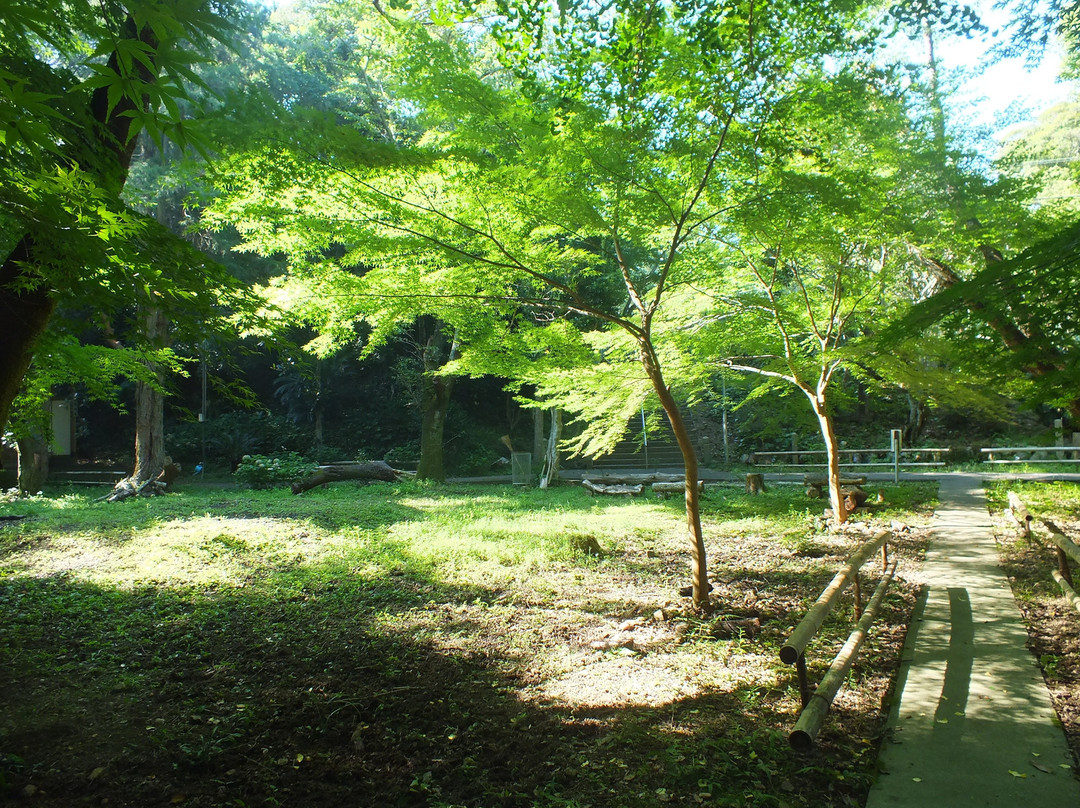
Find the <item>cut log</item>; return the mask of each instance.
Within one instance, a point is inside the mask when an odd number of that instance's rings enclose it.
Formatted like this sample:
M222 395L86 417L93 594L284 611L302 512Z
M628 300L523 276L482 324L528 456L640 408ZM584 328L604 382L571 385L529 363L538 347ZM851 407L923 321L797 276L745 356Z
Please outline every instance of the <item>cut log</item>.
M747 494L755 495L764 492L766 489L763 473L746 473L746 479L745 490Z
M634 485L616 484L598 484L586 479L582 481L582 485L590 494L597 494L619 496L636 496L642 493L644 486L641 484Z
M849 513L864 505L868 498L868 493L861 488L856 487L852 488L841 488L841 494L844 498L845 508Z
M804 485L809 486L816 486L820 488L828 485L828 478L824 476L808 474L804 476ZM842 476L839 481L842 486L859 486L864 485L867 481L866 476Z
M358 480L394 482L411 476L410 473L397 470L382 461L343 463L320 466L313 473L291 484L292 493L298 494L324 484L341 481Z

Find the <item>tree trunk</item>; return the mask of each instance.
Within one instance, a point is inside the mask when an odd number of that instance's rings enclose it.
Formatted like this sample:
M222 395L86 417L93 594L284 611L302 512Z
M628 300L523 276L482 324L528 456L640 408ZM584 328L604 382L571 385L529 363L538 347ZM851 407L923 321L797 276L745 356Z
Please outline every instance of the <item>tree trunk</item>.
M43 490L49 471L49 444L40 436L18 438L17 443L17 456L18 460L17 475L17 485L20 493L26 495L33 495Z
M924 403L917 401L908 391L907 396L909 409L909 413L903 436L905 444L909 446L913 446L920 441L925 424L926 407Z
M827 472L830 504L836 525L846 523L848 516L848 511L841 488L841 477L839 463L838 447L833 422L823 397L811 397L812 406L819 422L821 433L825 442L827 454Z
M544 452L544 463L540 481L540 488L545 489L552 483L558 481L560 475L559 442L561 438L562 422L562 416L560 411L556 406L550 409L550 428L547 443Z
M457 356L457 341L455 336L447 349L445 333L441 324L432 317L421 317L417 324L423 373L421 383L421 450L416 479L445 480L444 457L444 432L446 415L454 385L454 379L434 375L445 362Z
M137 486L154 479L164 470L166 456L164 445L164 393L161 387L165 379L159 369L153 368L156 378L155 384L139 381L136 386L136 406L135 468L130 480ZM151 304L143 309L143 337L152 348L164 348L168 342L168 322L163 310Z
M0 432L6 426L11 406L21 387L23 379L32 361L35 345L43 334L56 307L56 300L50 288L25 268L27 263L32 261L33 242L30 236L24 235L0 268L0 324Z
M538 459L545 455L545 450L546 444L544 432L545 411L542 409L533 409L533 457Z
M421 445L420 458L417 470L417 479L445 481L444 454L444 437L446 412L453 386L451 380L433 378L425 374L422 381Z
M667 416L683 458L685 474L685 505L688 536L691 545L692 565L692 597L695 607L708 611L711 605L709 595L711 589L707 573L707 558L700 513L700 496L697 484L699 469L697 454L681 411L665 381L657 358L648 340L640 342L642 364Z

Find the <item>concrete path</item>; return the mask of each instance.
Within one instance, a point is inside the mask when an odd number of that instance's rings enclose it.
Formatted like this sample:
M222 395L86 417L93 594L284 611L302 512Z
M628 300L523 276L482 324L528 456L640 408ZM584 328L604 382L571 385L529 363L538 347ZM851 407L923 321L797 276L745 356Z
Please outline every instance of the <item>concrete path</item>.
M1055 808L1080 808L1080 784L1074 775L1071 756L1036 662L1025 646L1026 632L1007 580L999 565L982 488L983 475L941 475L940 507L933 524L933 536L924 569L926 596L909 632L889 728L880 759L881 772L870 793L866 808L961 808L965 806Z

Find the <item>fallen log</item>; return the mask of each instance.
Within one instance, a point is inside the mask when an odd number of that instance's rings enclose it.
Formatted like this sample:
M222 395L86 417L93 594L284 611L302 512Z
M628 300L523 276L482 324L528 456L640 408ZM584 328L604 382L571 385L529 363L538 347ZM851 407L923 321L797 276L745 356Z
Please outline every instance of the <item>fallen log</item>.
M292 494L298 494L328 483L352 480L360 480L394 482L412 476L409 472L396 470L383 461L373 461L369 462L343 463L321 466L305 477L291 484Z
M659 495L665 496L673 494L681 494L685 492L685 482L681 480L677 482L654 482L651 487L652 491ZM698 492L704 492L704 480L698 480Z
M582 486L591 494L597 494L619 496L634 496L642 494L644 486L641 484L634 485L614 484L597 484L587 479L582 481Z
M619 484L634 485L640 484L645 485L656 483L684 483L685 475L655 472L653 473L627 474L618 475L609 474L590 475L587 479L594 484L605 485L615 485Z
M117 483L110 492L94 500L96 502L106 501L111 502L118 502L133 497L145 497L161 495L167 492L167 486L165 482L152 478L140 483L132 478L125 478Z

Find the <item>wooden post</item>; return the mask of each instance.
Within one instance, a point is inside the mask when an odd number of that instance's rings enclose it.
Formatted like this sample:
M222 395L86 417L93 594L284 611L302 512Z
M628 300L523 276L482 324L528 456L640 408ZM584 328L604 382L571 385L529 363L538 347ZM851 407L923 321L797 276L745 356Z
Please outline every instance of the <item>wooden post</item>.
M853 584L854 612L856 621L862 618L863 611L861 585L861 578L857 569L854 574Z
M801 701L803 708L807 706L812 696L809 685L807 668L806 665L805 654L800 654L795 663L799 686Z
M1063 534L1056 524L1049 520L1043 518L1042 523L1050 532L1050 539L1055 546L1060 575L1072 586L1073 582L1069 566L1069 558L1080 565L1080 547Z
M1064 550L1060 547L1055 548L1058 565L1058 575L1068 583L1070 587L1073 586L1073 582L1067 556Z
M1031 524L1032 518L1025 505L1017 493L1010 490L1007 494L1008 504L1008 513L1021 529L1024 538L1030 538L1031 534Z

